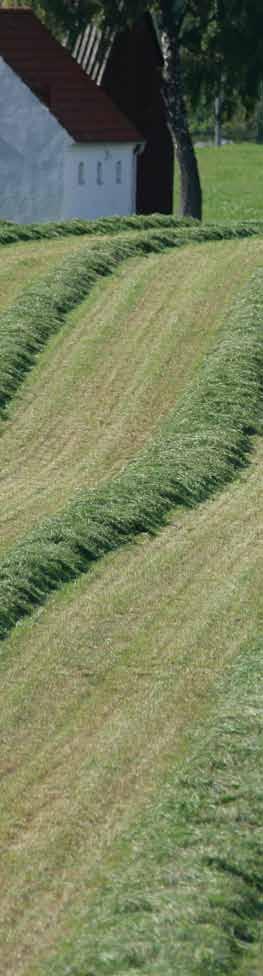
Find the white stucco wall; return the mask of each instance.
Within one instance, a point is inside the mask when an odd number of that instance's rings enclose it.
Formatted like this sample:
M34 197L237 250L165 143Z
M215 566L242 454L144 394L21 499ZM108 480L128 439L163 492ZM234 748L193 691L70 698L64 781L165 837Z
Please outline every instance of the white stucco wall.
M72 144L72 139L54 117L46 106L41 102L0 57L0 217L22 222L38 221L61 218L64 195L64 150Z
M136 163L133 144L74 144L72 138L58 122L49 109L31 91L0 56L0 219L6 218L19 222L44 221L74 217L85 218L114 215L126 215L135 211L135 199ZM116 164L121 164L121 179L117 181ZM79 163L82 163L82 183L79 182ZM101 183L98 179L98 163L101 168Z
M103 144L99 143L91 145L73 145L65 151L65 186L63 208L63 218L75 217L92 219L100 216L127 215L135 211L135 196L136 162L134 154L134 146L130 144ZM79 168L81 164L81 183L79 183ZM98 165L100 169L101 182L99 182Z

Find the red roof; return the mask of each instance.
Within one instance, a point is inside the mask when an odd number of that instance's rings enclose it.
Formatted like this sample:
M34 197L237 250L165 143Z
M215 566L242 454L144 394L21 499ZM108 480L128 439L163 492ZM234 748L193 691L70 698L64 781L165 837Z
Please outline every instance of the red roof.
M73 58L68 51L57 42L46 28L30 10L21 8L13 10L0 8L0 55L38 98L44 101L58 121L77 142L116 142L141 142L142 138L135 128L117 108L105 92L92 81Z

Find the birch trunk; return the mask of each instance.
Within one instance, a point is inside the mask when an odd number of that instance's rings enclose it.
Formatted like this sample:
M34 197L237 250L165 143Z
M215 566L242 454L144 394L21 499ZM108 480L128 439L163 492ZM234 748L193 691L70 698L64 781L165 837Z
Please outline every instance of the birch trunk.
M215 99L215 122L214 139L214 143L215 147L220 147L222 143L221 114L222 116L222 99L219 94Z
M160 3L163 34L164 71L164 95L167 109L168 119L174 140L177 160L179 165L181 186L180 191L180 216L185 217L190 216L198 220L202 220L202 195L198 167L187 119L187 113L184 94L179 42L179 32L176 28L176 24L169 0L164 0Z

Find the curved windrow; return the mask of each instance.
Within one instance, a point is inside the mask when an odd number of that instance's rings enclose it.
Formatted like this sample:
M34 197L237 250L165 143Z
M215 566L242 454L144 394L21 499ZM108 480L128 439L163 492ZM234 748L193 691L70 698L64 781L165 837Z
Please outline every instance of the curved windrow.
M162 524L171 505L183 504L192 507L228 481L245 462L250 445L249 436L258 428L261 399L263 352L262 325L263 293L262 272L257 272L236 303L214 348L196 373L186 392L161 428L160 433L133 462L125 466L118 476L105 482L94 491L84 489L61 513L43 522L10 550L1 566L1 632L3 637L15 622L37 603L41 603L49 592L86 570L92 561L128 541L140 532L153 532Z

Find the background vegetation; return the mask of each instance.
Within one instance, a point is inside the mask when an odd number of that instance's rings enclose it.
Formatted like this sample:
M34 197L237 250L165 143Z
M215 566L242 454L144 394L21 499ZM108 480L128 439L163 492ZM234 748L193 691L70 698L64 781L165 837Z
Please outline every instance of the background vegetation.
M244 143L224 145L217 149L212 146L208 146L201 148L196 147L196 151L203 189L203 196L204 218L205 222L214 222L241 221L246 220L257 221L263 217L262 177L263 147L256 143ZM178 173L175 169L175 213L178 209Z

